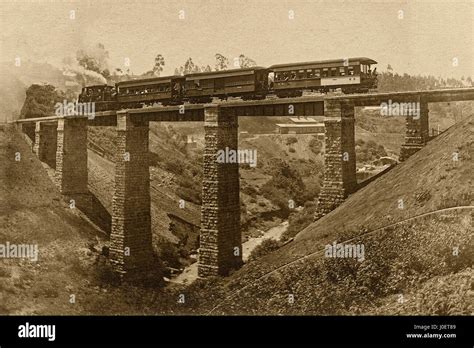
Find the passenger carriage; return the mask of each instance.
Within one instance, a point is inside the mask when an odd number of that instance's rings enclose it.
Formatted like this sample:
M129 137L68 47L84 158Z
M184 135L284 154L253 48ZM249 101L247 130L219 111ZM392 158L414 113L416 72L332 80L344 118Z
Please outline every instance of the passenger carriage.
M176 105L182 102L183 92L184 76L167 76L147 79L124 81L116 83L117 89L117 102L123 107L141 107L142 104L149 105L155 103L161 103L164 105Z
M251 67L253 68L236 69L202 73L187 74L185 84L185 98L191 102L211 102L213 97L224 99L231 97L241 97L244 99L256 99L265 97L268 89L268 72L266 68L260 67Z
M344 93L363 92L367 92L377 86L377 79L375 71L371 71L371 65L378 63L371 59L363 57L355 58L330 60L298 63L273 65L268 69L274 73L273 90L277 96L283 97L288 96L301 96L303 90L309 90L326 92L340 88Z

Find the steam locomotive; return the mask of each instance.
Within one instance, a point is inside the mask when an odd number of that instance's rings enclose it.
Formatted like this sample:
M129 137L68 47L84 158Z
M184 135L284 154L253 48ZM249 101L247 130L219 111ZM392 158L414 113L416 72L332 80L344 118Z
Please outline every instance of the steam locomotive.
M377 87L377 79L376 68L371 71L371 65L378 63L370 58L363 57L353 58L274 65L267 68L263 67L256 67L209 72L187 74L183 76L170 76L118 82L115 86L105 85L88 86L83 88L78 101L83 102L95 102L96 111L115 110L126 108L138 108L156 103L164 105L179 105L185 103L210 103L214 97L224 100L230 97L236 97L246 100L263 99L270 95L275 95L280 98L301 96L304 90L326 93L330 91L340 89L344 93L365 93Z

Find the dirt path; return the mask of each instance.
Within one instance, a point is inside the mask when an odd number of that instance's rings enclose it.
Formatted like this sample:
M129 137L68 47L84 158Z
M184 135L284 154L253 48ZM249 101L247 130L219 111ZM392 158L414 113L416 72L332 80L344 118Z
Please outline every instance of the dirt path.
M247 242L243 243L243 260L246 261L253 250L266 239L270 239L279 240L288 227L288 221L284 221L284 222L277 226L273 227L268 230L260 237L250 238ZM190 284L198 278L198 262L196 262L184 269L184 271L176 277L170 280L171 283L186 284Z

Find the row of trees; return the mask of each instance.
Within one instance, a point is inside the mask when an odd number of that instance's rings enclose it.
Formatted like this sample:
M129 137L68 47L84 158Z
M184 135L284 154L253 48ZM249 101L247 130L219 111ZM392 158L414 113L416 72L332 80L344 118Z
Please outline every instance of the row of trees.
M79 76L78 80L82 77L82 84L87 81L86 75L90 78L99 75L108 80L122 80L124 76L128 78L131 74L129 66L129 61L125 61L126 69L116 68L111 72L109 65L109 53L105 48L103 44L100 43L87 49L81 49L76 52L75 61L70 58L65 59L63 63L68 70L73 72L77 75L85 75ZM252 59L242 54L231 60L220 53L216 53L215 58L214 71L218 71L239 68L246 68L256 66L256 62ZM190 73L209 72L213 71L210 65L199 65L195 63L190 56L184 64L176 68L174 72L177 76ZM139 75L145 77L159 77L165 68L165 57L161 54L157 54L154 59L154 63L151 70ZM81 68L77 70L76 66Z
M394 71L389 63L385 72L379 73L378 78L378 90L381 92L414 90L425 90L445 88L469 87L474 86L474 84L471 77L461 77L461 79L449 78L445 79L440 77L436 77L431 75L423 76L418 75L414 76L406 74L399 74Z
M215 53L215 60L214 71L220 71L230 69L243 68L247 68L251 67L256 66L256 62L252 59L242 54L237 57L233 59L232 64L229 59L220 53ZM189 57L183 66L175 69L175 75L182 75L191 73L208 72L212 71L211 65L202 66L196 65L193 61L191 57Z
M112 69L109 63L110 57L108 52L103 44L99 43L95 45L85 48L79 49L74 58L68 57L63 59L63 69L64 75L75 79L79 86L101 83L102 84L116 82L129 79L134 76L147 77L159 77L163 71L166 64L164 56L160 53L155 56L153 65L151 69L140 75L134 75L130 68L130 60L124 57L124 67ZM200 65L195 63L191 57L186 60L184 64L175 69L174 74L181 75L193 73L217 71L238 68L246 68L256 66L256 62L252 59L242 54L231 60L220 53L216 53L215 58L214 69L209 65Z

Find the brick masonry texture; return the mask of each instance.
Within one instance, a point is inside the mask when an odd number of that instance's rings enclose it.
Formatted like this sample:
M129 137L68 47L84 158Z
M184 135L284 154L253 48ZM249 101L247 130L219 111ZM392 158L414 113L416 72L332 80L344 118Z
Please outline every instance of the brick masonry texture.
M36 122L35 135L35 143L34 141L33 151L38 157L41 161L47 164L54 169L56 168L56 161L57 139L57 124L55 123Z
M399 156L400 161L404 161L425 146L429 138L429 114L428 103L420 99L420 116L418 119L414 119L413 116L406 116L406 128L405 143L401 146L400 157Z
M229 271L242 266L242 247L240 226L239 167L238 163L217 163L217 152L226 148L238 150L238 117L230 111L225 112L217 106L210 106L205 109L205 135L203 190L201 217L201 228L198 271L200 277L227 275Z
M149 157L148 153L149 143L149 123L138 120L133 120L127 112L117 112L117 150L115 162L115 189L113 197L112 218L112 229L110 239L110 261L115 271L124 279L133 279L145 277L153 267L152 237L151 230Z
M87 118L77 118L71 119L65 118L58 120L57 129L56 173L56 181L62 194L68 195L81 194L88 194L87 151Z
M334 101L325 101L325 168L323 184L318 201L318 208L314 218L319 219L340 205L348 195L355 190L357 185L356 174L355 142L354 119L354 105L346 102Z

